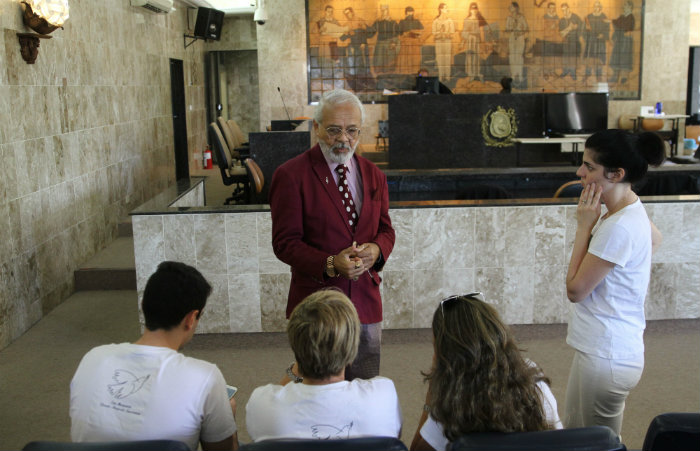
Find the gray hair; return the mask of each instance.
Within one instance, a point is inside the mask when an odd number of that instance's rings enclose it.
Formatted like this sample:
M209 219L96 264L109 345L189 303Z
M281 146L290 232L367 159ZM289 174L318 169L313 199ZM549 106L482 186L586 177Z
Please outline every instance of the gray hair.
M342 89L336 89L334 90L325 92L321 97L315 109L313 118L316 123L321 124L323 119L324 108L327 106L331 107L346 104L353 104L360 110L361 116L361 123L364 123L365 111L362 103L356 95L349 91Z

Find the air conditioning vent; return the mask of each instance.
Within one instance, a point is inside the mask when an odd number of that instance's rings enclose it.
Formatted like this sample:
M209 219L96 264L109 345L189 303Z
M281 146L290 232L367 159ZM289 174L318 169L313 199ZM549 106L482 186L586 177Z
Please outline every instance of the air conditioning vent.
M156 13L170 13L173 7L173 0L131 0L131 5L134 6L142 7Z

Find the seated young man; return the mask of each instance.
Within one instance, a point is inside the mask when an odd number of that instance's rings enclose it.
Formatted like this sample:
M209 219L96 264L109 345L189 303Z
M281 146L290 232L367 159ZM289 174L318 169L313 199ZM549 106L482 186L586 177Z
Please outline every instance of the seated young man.
M109 344L94 348L83 357L70 385L71 438L74 442L167 439L183 441L194 451L200 442L203 450L236 450L238 446L234 399L229 401L224 377L215 364L182 355L177 351L192 338L211 289L210 285L196 268L177 262L162 262L148 281L143 295L142 308L146 327L142 336L134 343Z
M360 335L360 322L354 306L344 294L337 290L324 290L309 295L291 313L287 329L289 341L296 358L279 385L271 384L255 388L246 406L246 422L248 433L253 441L282 438L307 438L330 439L369 436L384 436L399 437L402 423L398 398L393 382L389 379L378 376L367 380L357 379L350 381L344 379L345 369L355 358L358 351Z

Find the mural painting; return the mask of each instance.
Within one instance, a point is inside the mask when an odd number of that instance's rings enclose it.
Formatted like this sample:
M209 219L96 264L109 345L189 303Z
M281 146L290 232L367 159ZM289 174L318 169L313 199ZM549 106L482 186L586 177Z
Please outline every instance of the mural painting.
M415 91L418 72L439 78L441 85L456 94L500 92L507 83L512 93L555 92L590 92L609 91L612 99L639 99L641 90L641 54L644 0L493 1L371 0L306 0L309 85L309 101L316 101L323 92L339 87L354 91L365 102L383 102L389 94Z

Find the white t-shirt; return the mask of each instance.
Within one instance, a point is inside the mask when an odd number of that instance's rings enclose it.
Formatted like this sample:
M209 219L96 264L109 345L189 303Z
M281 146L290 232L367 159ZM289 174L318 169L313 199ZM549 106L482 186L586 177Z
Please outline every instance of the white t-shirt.
M644 354L643 332L645 328L644 303L649 283L651 264L651 228L647 214L641 202L638 200L605 219L599 219L593 230L588 252L615 265L602 281L594 289L588 297L574 305L568 328L567 343L579 351L608 359L628 359L637 358Z
M252 441L281 438L316 438L320 439L349 438L367 436L382 436L399 437L402 423L400 408L395 387L390 379L378 376L368 380L357 379L324 385L308 385L301 383L289 383L283 386L271 384L255 388L246 406L246 426Z
M71 438L73 442L166 439L179 440L187 444L192 450L196 450L200 440L207 442L217 442L226 439L236 432L236 426L228 398L224 379L219 369L214 364L185 356L169 348L124 343L100 346L93 349L84 356L71 382L70 395Z
M421 437L431 446L437 451L445 451L449 442L445 436L442 424L433 419L429 414L428 418L420 430ZM546 420L554 429L562 429L563 427L558 414L556 400L550 389L548 384L543 381L539 381L537 386L542 397L543 408L544 408Z

